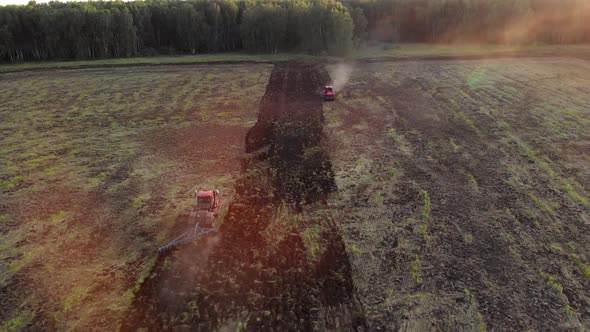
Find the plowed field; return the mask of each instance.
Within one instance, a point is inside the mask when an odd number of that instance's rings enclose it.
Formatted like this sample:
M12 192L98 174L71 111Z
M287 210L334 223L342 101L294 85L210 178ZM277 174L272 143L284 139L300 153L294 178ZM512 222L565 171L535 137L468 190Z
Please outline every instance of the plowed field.
M336 102L326 107L328 146L339 191L328 201L350 254L354 283L365 311L370 329L401 330L536 330L588 329L590 325L590 161L590 64L582 60L550 58L476 61L442 61L360 64L354 67L349 82L338 94Z
M552 56L522 58L419 59L331 64L286 62L273 65L214 65L99 69L1 74L0 92L0 323L6 329L197 330L266 330L541 331L590 330L590 65L587 60ZM222 189L222 209L216 234L159 255L156 248L192 226L186 223L196 189ZM332 82L336 85L336 102L322 103L318 94L322 85Z

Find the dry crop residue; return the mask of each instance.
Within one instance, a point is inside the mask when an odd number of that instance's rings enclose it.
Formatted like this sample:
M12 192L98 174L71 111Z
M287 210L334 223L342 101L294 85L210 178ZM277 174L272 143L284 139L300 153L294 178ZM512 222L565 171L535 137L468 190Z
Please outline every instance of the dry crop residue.
M342 234L351 255L354 282L366 313L369 329L404 330L547 330L585 329L590 325L590 254L589 164L586 156L574 152L590 143L589 96L581 92L590 82L588 62L569 59L405 62L357 65L347 86L339 94L337 101L325 109L329 139L327 143L340 191L329 202Z

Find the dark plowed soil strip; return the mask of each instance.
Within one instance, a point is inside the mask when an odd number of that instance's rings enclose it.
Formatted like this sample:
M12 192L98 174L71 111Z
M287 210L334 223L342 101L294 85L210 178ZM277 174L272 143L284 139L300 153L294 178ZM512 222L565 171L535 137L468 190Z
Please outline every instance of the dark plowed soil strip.
M350 265L340 236L330 222L323 222L320 237L321 254L318 259L311 259L301 235L305 227L300 224L277 224L277 211L282 205L295 214L311 203L321 202L335 188L331 163L320 145L323 123L322 104L317 91L330 78L322 65L287 63L275 66L266 93L262 100L258 122L249 132L246 139L247 155L244 159L242 177L236 181L236 194L218 234L161 257L151 277L145 281L136 296L127 322L122 326L123 331L144 328L151 330L175 330L179 329L202 330L228 329L269 330L323 330L327 329L350 330L364 327L364 318L354 299ZM305 225L319 221L305 221Z

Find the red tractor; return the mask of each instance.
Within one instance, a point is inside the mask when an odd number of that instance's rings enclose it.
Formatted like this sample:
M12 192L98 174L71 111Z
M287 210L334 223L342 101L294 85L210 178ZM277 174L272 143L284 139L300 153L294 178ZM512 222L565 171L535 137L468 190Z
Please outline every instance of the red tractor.
M220 199L218 190L211 190L207 191L196 191L196 202L194 207L190 214L190 218L189 219L191 223L197 225L201 228L214 228L214 222L219 212L220 206Z
M191 224L191 228L170 242L159 247L159 252L162 252L189 242L195 239L200 238L216 231L214 227L215 225L215 219L219 213L220 205L220 195L218 190L211 190L207 191L196 191L196 202L190 214L189 221Z
M328 85L324 87L322 91L322 97L324 101L333 101L335 100L335 96L333 87L334 86Z

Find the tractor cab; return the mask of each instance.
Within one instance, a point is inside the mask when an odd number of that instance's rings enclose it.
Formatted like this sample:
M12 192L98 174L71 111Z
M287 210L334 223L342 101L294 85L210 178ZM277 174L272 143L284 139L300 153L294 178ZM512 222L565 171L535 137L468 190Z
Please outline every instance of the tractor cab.
M324 101L332 101L336 98L335 97L333 86L329 85L325 85L322 91L322 97Z
M195 208L198 210L206 210L213 213L217 214L220 205L219 196L219 190L211 190L209 191L196 191L196 204Z
M220 207L220 199L218 190L210 190L208 191L196 191L196 202L190 215L190 221L196 225L202 228L214 228L214 218L218 215Z

